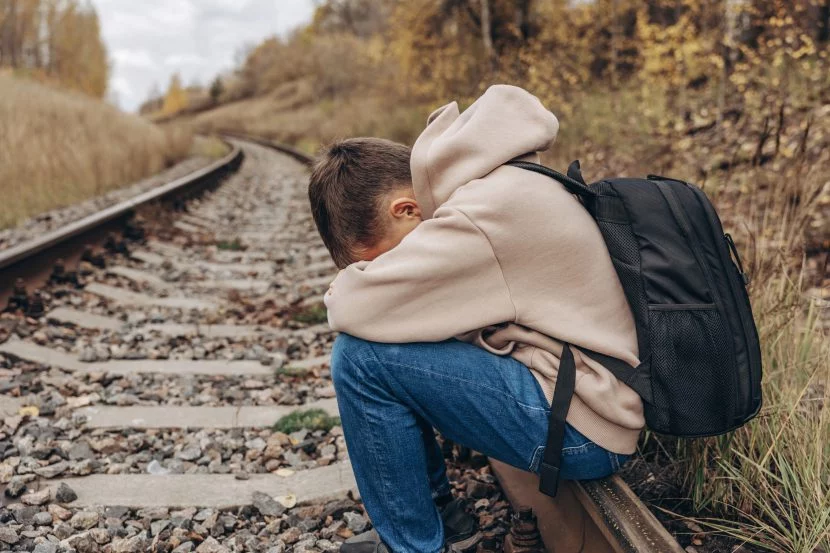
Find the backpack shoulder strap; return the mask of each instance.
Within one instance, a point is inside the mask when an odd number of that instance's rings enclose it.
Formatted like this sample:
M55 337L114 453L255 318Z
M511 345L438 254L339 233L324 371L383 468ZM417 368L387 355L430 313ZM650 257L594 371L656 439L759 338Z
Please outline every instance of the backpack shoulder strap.
M617 378L621 381L627 384L632 380L636 368L621 360L583 347L578 347L579 351L584 355L603 365L607 369Z
M540 480L539 491L551 497L555 497L558 491L559 477L566 419L575 389L576 367L571 344L564 343L555 385L549 418L549 424L545 449L539 472ZM628 383L638 372L624 361L579 347L580 352L598 361L622 381Z
M546 495L553 497L557 496L564 438L567 415L575 387L576 370L574 357L569 344L564 343L555 385L549 418L549 424L544 454L539 471L540 481L539 490Z
M567 176L583 184L587 184L583 177L581 173L581 166L579 160L573 160L569 166L567 172Z
M565 186L568 191L581 197L592 197L597 195L596 191L587 186L584 182L580 182L570 176L566 175L542 165L532 162L515 160L507 162L507 164L545 175L559 182Z

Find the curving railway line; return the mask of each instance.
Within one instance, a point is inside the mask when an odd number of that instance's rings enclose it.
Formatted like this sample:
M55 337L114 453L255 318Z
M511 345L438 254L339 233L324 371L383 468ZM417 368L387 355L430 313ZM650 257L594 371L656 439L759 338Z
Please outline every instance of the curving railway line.
M336 271L318 238L306 204L307 156L292 149L245 137L233 136L231 153L207 168L0 254L0 301L10 306L0 319L0 550L55 552L313 552L336 551L341 540L368 527L356 493L342 434L331 419L338 412L327 366L332 337L319 299ZM474 454L454 455L449 450L456 489L471 496L485 533L500 539L509 528L510 503L534 507L548 552L678 552L683 550L619 478L566 486L555 502L536 493L534 477Z

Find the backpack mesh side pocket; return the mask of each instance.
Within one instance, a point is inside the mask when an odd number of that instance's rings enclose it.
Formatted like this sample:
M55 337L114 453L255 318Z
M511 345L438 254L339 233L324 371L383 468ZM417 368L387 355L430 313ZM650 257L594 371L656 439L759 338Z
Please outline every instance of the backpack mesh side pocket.
M734 361L730 354L731 338L718 310L714 304L692 306L676 305L649 305L652 352L651 364L653 405L645 404L648 425L655 431L688 436L712 434L731 424L734 411L735 385Z

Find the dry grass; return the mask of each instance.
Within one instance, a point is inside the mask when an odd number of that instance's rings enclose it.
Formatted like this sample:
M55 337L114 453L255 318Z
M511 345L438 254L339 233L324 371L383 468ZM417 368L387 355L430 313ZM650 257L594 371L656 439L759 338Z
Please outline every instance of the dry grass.
M190 133L180 127L160 128L136 116L125 114L102 102L90 98L7 76L0 76L0 192L5 199L0 210L0 228L10 227L38 213L84 200L158 172L187 156L192 142Z
M198 133L237 132L289 144L309 153L315 153L320 146L338 138L353 136L381 136L406 143L411 143L421 130L432 105L412 106L397 103L392 99L374 93L345 97L335 102L331 100L315 100L311 82L303 79L290 82L265 95L220 105L216 109L175 119L177 123L186 122Z
M745 256L754 280L750 292L761 339L764 363L764 407L757 419L731 435L722 438L681 442L676 458L684 468L686 489L697 508L717 513L718 517L702 517L704 525L762 549L798 553L830 550L830 384L830 341L820 315L822 301L806 291L815 284L815 271L805 271L803 234L826 198L829 167L804 165L810 169L795 168L784 173L765 170L748 170L746 177L766 192L744 196L739 209L745 218L735 231L750 255Z

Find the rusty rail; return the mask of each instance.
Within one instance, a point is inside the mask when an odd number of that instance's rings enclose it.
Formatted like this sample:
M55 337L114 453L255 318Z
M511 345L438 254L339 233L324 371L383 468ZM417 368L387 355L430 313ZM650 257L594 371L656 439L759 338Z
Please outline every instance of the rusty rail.
M108 231L117 228L134 213L137 208L158 201L168 201L199 192L220 183L224 177L236 170L245 156L239 147L233 146L231 152L213 163L190 174L53 230L39 237L0 251L0 307L4 306L17 279L21 277L25 281L42 281L51 269L52 263L59 258L64 259L68 267L76 263L84 246L88 244L100 244Z
M291 146L236 132L225 131L221 133L226 139L236 139L257 144L261 146L279 151L292 157L303 164L310 165L313 163L313 157Z

